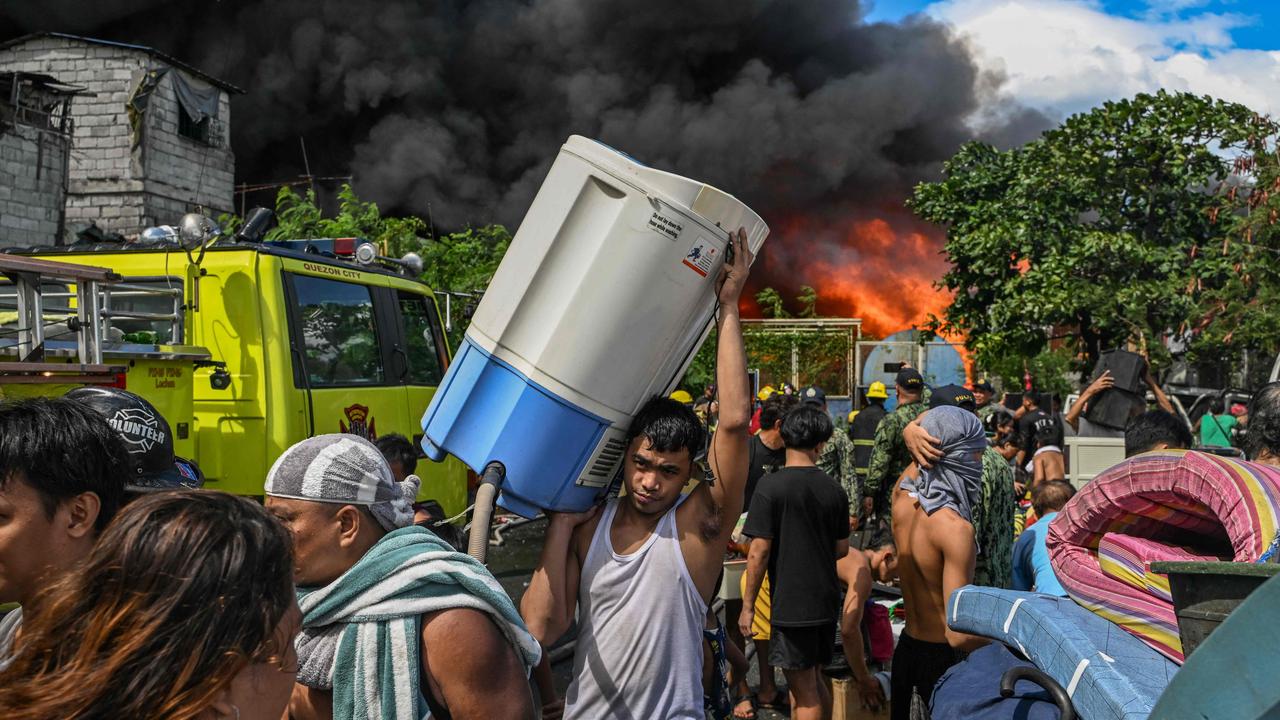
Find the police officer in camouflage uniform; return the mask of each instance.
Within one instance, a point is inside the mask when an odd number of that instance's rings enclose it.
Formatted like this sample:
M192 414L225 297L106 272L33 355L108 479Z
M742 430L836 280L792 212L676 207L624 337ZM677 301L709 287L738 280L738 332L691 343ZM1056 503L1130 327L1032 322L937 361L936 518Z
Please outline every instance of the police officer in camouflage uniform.
M845 433L836 431L825 445L817 461L817 466L824 472L839 482L849 499L850 517L855 519L857 502L861 495L861 489L855 469L855 456L853 443ZM802 404L812 404L819 407L826 413L827 407L825 393L820 387L810 386L803 389L801 393ZM854 524L851 520L851 529Z
M905 367L898 372L895 380L898 404L896 408L881 421L875 435L871 457L863 493L863 516L877 515L885 526L889 523L891 490L912 461L903 439L902 432L904 427L927 409L924 403L926 390L921 374L913 368Z

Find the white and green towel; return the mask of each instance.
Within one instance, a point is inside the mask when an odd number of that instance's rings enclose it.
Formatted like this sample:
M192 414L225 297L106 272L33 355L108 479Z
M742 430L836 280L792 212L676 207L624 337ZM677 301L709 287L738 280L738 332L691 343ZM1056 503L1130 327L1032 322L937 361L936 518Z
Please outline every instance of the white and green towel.
M412 525L387 534L358 563L327 587L297 591L304 621L296 642L299 658L298 682L313 688L332 689L334 720L418 720L430 716L421 689L420 619L423 614L451 608L472 608L487 613L515 648L528 670L540 662L541 646L528 631L510 598L484 566L469 556L457 552L427 530Z

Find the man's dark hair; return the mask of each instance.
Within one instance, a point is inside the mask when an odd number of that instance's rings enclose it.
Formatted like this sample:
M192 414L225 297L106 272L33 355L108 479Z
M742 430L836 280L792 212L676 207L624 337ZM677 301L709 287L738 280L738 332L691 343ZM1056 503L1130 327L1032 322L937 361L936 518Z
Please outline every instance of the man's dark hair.
M1016 432L1012 432L1004 437L998 444L998 446L1010 446L1010 445L1021 448L1026 443L1022 435Z
M1045 394L1037 390L1027 390L1023 396L1025 401L1032 406L1039 408L1043 403Z
M1250 460L1255 460L1264 450L1273 455L1280 455L1280 382L1273 382L1265 385L1256 392L1251 400L1248 410L1248 422L1245 438L1245 449Z
M805 404L790 410L782 420L781 435L787 449L810 450L829 440L833 433L834 427L829 415L819 407L809 404Z
M1014 419L1012 414L998 411L987 414L983 421L984 425L984 430L989 434L995 434L1000 427L1007 425L1014 425Z
M1060 511L1076 492L1075 488L1068 482L1061 480L1054 480L1040 483L1032 492L1032 504L1037 516L1042 517L1051 512Z
M1225 406L1224 399L1220 396L1213 396L1208 403L1208 412L1214 415L1220 415L1224 412Z
M1055 446L1058 438L1058 429L1055 424L1050 423L1038 428L1035 432L1035 439L1037 447Z
M691 464L702 453L706 440L706 430L691 407L667 397L653 396L637 413L627 433L626 442L628 448L636 437L645 436L653 450L660 452L673 452L682 448L688 451Z
M81 403L63 398L38 398L0 404L0 489L16 480L24 482L36 491L47 515L51 520L60 502L86 492L94 492L101 504L94 530L101 532L122 505L130 463L129 455L121 437L98 412Z
M466 552L467 546L467 534L456 525L439 520L432 519L414 524L431 532L459 552Z
M411 475L415 473L418 460L418 450L408 438L400 434L392 433L378 437L375 441L375 445L389 463L399 462L406 474Z
M794 395L788 395L781 393L775 393L762 402L760 417L760 428L764 430L771 429L794 408L800 404L800 400Z
M1181 449L1189 448L1193 442L1192 435L1181 419L1163 410L1150 410L1135 417L1128 425L1125 431L1125 456L1129 457L1149 451L1159 444L1164 443L1168 448Z

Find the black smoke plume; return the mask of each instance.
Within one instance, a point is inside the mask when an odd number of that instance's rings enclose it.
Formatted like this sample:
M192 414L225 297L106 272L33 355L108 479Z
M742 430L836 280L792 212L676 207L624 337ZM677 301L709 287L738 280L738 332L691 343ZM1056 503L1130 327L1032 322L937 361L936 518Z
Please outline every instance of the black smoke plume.
M223 0L216 2L126 0L20 2L0 8L0 34L58 30L150 45L248 90L234 100L231 128L239 183L293 179L304 171L297 138L304 137L314 175L354 175L357 192L389 210L429 215L437 227L519 222L559 145L573 132L601 140L655 166L709 182L740 197L772 222L803 216L821 224L880 217L896 227L915 227L901 205L914 183L935 177L941 162L975 134L972 118L986 118L978 132L1004 146L1025 141L1049 124L1046 118L998 97L999 80L979 72L966 45L952 30L920 15L895 23L865 23L858 0ZM787 286L810 254L835 263L858 262L858 249L844 240L775 237L766 256L766 272ZM842 229L822 236L848 238Z

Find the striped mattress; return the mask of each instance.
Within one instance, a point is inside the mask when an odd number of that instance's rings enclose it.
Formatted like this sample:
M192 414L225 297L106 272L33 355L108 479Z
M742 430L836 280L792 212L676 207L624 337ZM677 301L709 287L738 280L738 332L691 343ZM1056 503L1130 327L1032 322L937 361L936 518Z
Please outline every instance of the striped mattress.
M1131 458L1096 477L1071 500L1049 527L1046 542L1057 579L1075 601L1143 640L1165 656L1181 664L1183 656L1166 576L1150 572L1150 563L1165 560L1229 560L1254 563L1264 553L1280 529L1280 469L1213 455L1186 451L1158 451Z

